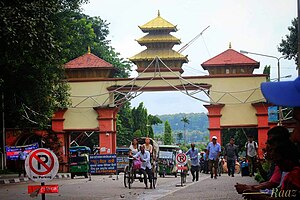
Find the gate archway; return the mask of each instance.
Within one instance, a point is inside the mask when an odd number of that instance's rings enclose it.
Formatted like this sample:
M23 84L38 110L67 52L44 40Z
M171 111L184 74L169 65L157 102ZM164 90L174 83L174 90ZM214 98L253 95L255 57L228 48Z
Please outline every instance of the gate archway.
M199 101L199 107L204 105L208 112L210 138L214 135L221 139L221 127L238 126L255 127L258 131L258 140L260 147L264 146L267 131L269 127L267 105L260 90L260 83L266 82L266 75L253 73L254 68L259 68L259 63L230 48L202 64L203 69L210 71L208 76L182 76L182 64L188 62L187 57L171 49L176 44L180 44L180 40L168 33L177 31L177 27L165 20L159 15L155 18L139 28L149 34L137 40L142 45L147 49L129 59L138 66L138 76L134 78L111 78L115 69L112 65L89 52L65 64L66 73L71 89L71 98L72 106L66 109L57 111L52 119L52 128L60 137L63 144L68 143L71 132L97 131L99 140L99 147L104 150L99 153L115 153L117 129L116 124L118 110L123 103L140 95L144 92L155 91L176 91ZM203 99L196 96L200 91L208 97ZM68 147L65 147L63 154L68 155Z

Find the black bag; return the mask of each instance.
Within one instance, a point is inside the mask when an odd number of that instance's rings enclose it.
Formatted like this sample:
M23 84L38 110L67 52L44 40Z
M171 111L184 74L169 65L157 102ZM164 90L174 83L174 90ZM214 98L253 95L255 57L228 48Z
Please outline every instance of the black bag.
M244 176L249 176L249 167L248 163L244 161L241 165L241 175Z

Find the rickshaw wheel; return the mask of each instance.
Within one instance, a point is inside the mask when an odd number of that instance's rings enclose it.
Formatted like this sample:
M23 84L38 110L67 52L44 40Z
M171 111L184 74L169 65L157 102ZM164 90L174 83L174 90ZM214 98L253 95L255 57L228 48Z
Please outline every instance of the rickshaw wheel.
M124 185L127 189L127 181L128 175L127 168L128 170L127 165L124 170Z
M153 189L157 188L156 187L158 174L157 176L158 173L157 168L155 165L154 169L152 183L153 181L152 186L153 184Z
M131 189L132 179L132 177L130 176L134 175L130 173L132 172L128 172L127 182L128 180L127 184L128 182L128 188Z
M153 189L157 188L156 187L157 181L157 174L156 177L154 172L154 176L152 182L153 182L152 186L153 184Z

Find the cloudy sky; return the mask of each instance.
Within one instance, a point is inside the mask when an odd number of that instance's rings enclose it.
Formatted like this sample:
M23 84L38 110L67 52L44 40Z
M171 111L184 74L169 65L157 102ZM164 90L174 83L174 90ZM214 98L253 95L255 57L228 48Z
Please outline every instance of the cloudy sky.
M191 40L205 28L211 26L202 34L204 35L197 40L182 53L188 56L190 62L183 66L184 71L183 76L188 75L207 75L206 71L202 69L201 64L212 57L228 49L229 42L232 42L232 48L238 51L245 50L279 57L282 55L277 51L277 47L281 40L288 32L288 28L291 24L291 20L297 16L297 0L179 0L90 0L90 2L82 7L84 13L93 16L98 16L110 23L109 27L111 44L122 57L127 58L132 56L144 49L135 40L145 35L137 26L142 25L156 17L159 9L162 17L177 26L179 31L172 34L183 41L181 45L176 45L173 50L178 50ZM157 92L153 93L144 93L130 102L136 107L140 102L144 102L150 114L163 114L199 112L207 112L202 103L196 100L175 92L162 93ZM246 55L260 62L260 68L254 71L261 74L265 65L271 65L271 78L277 78L277 60L275 59L252 55ZM293 61L283 60L280 61L281 69L280 77L291 75L293 77L282 79L283 80L295 79L297 75L296 67ZM136 72L132 72L132 77L136 76Z

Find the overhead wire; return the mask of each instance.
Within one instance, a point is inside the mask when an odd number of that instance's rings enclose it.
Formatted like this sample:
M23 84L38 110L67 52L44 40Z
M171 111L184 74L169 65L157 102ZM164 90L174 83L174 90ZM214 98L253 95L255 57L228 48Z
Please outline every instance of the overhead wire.
M221 91L208 89L204 87L200 86L181 76L176 73L170 68L157 56L156 56L144 70L136 77L125 84L118 87L111 91L110 91L96 95L88 95L90 96L82 95L70 95L74 98L79 97L84 98L72 108L77 107L85 101L90 98L94 101L94 103L100 106L100 103L102 106L107 104L107 102L111 97L110 95L114 95L114 102L112 103L117 106L124 104L124 102L129 101L136 97L140 95L144 92L143 89L158 75L165 82L170 86L176 90L182 93L200 101L207 103L215 104L219 104L225 96L229 95L238 102L230 102L232 104L236 104L253 102L257 102L259 100L252 101L248 101L255 92L256 90L260 89L259 87L242 90L234 91ZM181 89L171 84L168 80L163 77L160 68L160 62L166 68L173 74L177 77L180 82ZM141 86L139 85L137 89L135 84L138 80L154 63L154 69L153 76L146 83ZM232 94L240 93L244 93L246 92L250 92L250 95L244 100L242 100ZM209 101L192 96L202 91L209 99ZM101 96L104 95L109 95L106 99L102 104L97 101L94 97ZM219 93L223 94L216 100L212 99L211 95L208 93ZM186 87L186 86L188 84L198 89L190 93ZM120 89L130 86L129 90L125 92L121 92ZM120 95L124 96L120 99L117 99ZM229 102L225 102L228 104ZM116 97L115 95L118 94Z

